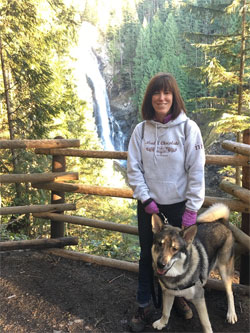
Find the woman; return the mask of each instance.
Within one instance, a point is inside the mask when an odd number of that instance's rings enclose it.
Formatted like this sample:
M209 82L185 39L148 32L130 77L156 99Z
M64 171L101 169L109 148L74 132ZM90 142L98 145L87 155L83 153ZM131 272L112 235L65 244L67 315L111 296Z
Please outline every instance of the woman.
M133 191L133 195L138 201L137 207L139 238L141 250L139 265L138 288L137 295L138 309L131 322L132 331L142 331L150 314L151 287L153 278L151 248L153 238L151 224L151 217L153 213L163 213L171 225L179 227L188 227L196 222L197 212L202 205L204 198L204 175L205 155L201 133L196 123L187 117L184 103L180 94L176 80L170 73L159 73L150 80L146 90L142 105L142 116L144 120L135 127L129 143L128 152L127 174L129 183ZM192 318L192 311L184 299L176 298L175 305L187 320Z

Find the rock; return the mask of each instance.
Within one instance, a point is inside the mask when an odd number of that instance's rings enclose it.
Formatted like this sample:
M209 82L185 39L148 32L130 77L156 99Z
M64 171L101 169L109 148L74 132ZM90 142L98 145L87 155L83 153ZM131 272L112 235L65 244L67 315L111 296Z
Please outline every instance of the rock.
M70 333L74 333L83 332L89 329L85 329L88 327L84 327L84 320L82 319L77 319L73 321L70 321L68 324L68 329Z
M126 91L111 100L110 101L110 106L111 112L115 120L119 125L124 137L124 149L126 152L128 145L128 143L134 128L137 123L137 111L134 105L133 104L131 97L131 91ZM116 132L115 135L117 134Z
M208 165L205 168L205 177L206 191L206 195L212 196L225 197L230 197L224 191L220 190L219 185L224 177L228 176L228 172L225 170L223 171L224 166ZM217 155L232 155L233 153L224 149L223 149L221 145L224 140L230 140L235 141L235 136L231 133L227 133L229 134L221 134L217 136L216 140L215 140L207 147L206 148L206 154Z

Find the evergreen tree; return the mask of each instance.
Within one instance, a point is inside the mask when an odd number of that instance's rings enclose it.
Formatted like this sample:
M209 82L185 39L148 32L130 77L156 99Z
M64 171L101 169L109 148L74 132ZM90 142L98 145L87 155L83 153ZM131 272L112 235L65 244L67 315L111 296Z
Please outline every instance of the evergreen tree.
M204 52L205 56L204 63L200 67L200 74L201 80L206 87L206 96L199 99L200 103L200 110L208 111L213 113L214 122L210 124L216 127L216 131L220 133L224 132L239 132L249 127L250 118L246 113L248 109L249 86L247 82L249 75L249 59L246 55L246 49L242 48L242 31L250 24L245 19L243 28L243 15L244 1L231 1L229 6L227 2L220 1L215 4L202 8L206 13L206 18L209 14L211 21L209 34L199 34L198 37L203 40L199 44L196 40L196 46ZM239 99L238 88L242 89L242 108L242 113L238 114ZM241 71L241 79L240 76L240 59L245 59L245 72ZM198 10L201 14L201 7L196 7L192 6L192 10ZM234 5L234 12L228 10ZM244 39L248 40L249 36L245 34ZM225 26L230 28L225 30ZM224 24L227 20L227 25Z
M135 98L135 103L139 109L145 92L145 90L152 73L150 66L151 56L151 47L150 34L150 30L145 20L144 27L141 27L137 43L135 60L134 79L136 91Z
M1 72L3 80L0 86L2 98L1 103L1 108L3 115L0 124L3 129L4 139L25 139L48 138L53 118L62 110L69 110L70 106L65 93L71 71L65 65L64 58L74 35L74 28L76 24L72 8L66 8L62 1L48 1L42 0L14 1L2 0L1 15L0 51L1 59ZM27 151L13 150L11 156L7 151L1 152L0 167L1 172L18 173L37 172L48 164L43 157L38 157L32 162L31 154ZM24 191L25 186L17 184L15 188L11 185L6 187L8 200L16 205L27 204L32 197L33 190ZM51 14L47 22L43 17L41 9L45 11L46 7L48 10L47 15ZM33 197L33 202L37 200Z
M134 19L127 9L124 12L124 20L121 29L121 36L122 50L121 50L123 58L123 63L121 67L121 79L125 88L128 88L135 92L135 88L133 84L134 59L135 55L136 46L138 33L139 33L139 27L135 17Z
M165 7L165 3L169 1L161 0L143 0L138 3L137 8L138 16L141 23L143 25L145 18L149 24L150 24L154 17L156 13L161 12L163 12Z
M178 83L182 95L185 101L187 97L187 76L184 70L184 65L186 64L186 60L185 53L182 47L180 35L179 30L174 17L171 12L168 16L164 26L164 32L165 38L163 43L162 58L162 62L161 60L162 66L161 71L165 71L172 73L175 77Z
M69 75L69 69L64 68L63 57L65 57L66 53L73 36L73 26L70 28L69 22L73 23L73 12L66 13L66 9L61 1L51 2L52 7L51 10L54 11L54 20L50 28L46 30L46 22L40 18L37 12L37 1L32 0L26 1L7 1L3 1L2 12L1 41L1 52L5 67L5 76L8 77L9 93L12 118L9 124L9 129L12 133L12 138L30 138L43 137L48 134L49 129L48 125L53 117L61 110L69 108L63 94L63 87L65 78ZM42 6L46 1L41 0L39 4ZM57 73L61 73L59 81ZM68 46L66 41L68 37ZM7 102L3 107L7 106Z
M141 30L137 45L135 63L135 81L137 106L141 105L142 99L147 85L151 77L159 72L168 72L175 76L177 80L184 99L186 98L187 84L187 76L183 67L186 63L185 54L180 43L180 34L174 18L171 12L170 12L167 19L164 23L160 20L159 16L155 15L150 25L145 23L144 26Z
M198 108L197 103L197 98L206 94L205 87L201 85L200 78L195 74L198 70L199 66L204 65L204 53L193 45L187 37L190 33L192 36L196 33L200 31L200 29L204 29L204 24L201 24L201 16L197 15L190 11L188 7L184 4L179 7L177 13L174 11L176 24L178 26L179 34L179 46L180 44L182 49L180 54L178 55L184 58L181 62L182 68L186 74L185 88L181 91L185 91L184 95L186 107L190 116L192 111ZM191 116L194 117L194 114Z

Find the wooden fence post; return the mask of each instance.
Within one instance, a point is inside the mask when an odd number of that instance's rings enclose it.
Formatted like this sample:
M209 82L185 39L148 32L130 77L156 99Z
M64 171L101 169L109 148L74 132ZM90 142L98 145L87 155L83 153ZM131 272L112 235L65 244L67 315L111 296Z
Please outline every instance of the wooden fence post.
M52 172L65 172L66 170L66 158L67 157L58 155L52 157ZM65 237L64 236L64 231L65 225L64 227L64 222L58 222L51 220L51 238ZM64 192L52 191L51 194L51 204L58 204L65 203L65 194ZM54 138L57 139L64 139L63 137L59 136L58 136Z
M240 272L240 283L245 285L249 285L250 283L250 272L249 265L250 267L249 258L250 260L249 255L242 255L241 257ZM250 165L248 166L244 166L242 169L242 187L243 187L250 190ZM248 213L242 213L242 222L241 229L248 235L250 235L250 214ZM249 144L250 146L250 129L248 129L243 132L243 143L245 144Z

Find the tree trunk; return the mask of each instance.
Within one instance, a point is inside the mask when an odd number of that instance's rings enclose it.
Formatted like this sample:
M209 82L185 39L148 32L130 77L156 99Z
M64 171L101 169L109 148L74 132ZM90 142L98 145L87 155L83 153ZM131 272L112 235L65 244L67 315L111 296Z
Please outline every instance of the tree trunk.
M11 102L9 96L10 87L9 82L7 78L7 73L5 65L5 59L4 61L2 42L1 35L0 38L0 52L1 64L2 72L4 87L6 106L8 121L8 126L9 130L10 140L14 140L14 130L12 116L12 111ZM18 173L18 157L15 150L11 149L12 160L13 170L14 173ZM16 190L16 198L21 198L21 188L20 184L15 184Z
M246 46L246 38L245 34L246 26L246 0L243 0L242 17L242 24L241 41L240 62L239 80L238 95L238 114L239 116L242 112L243 94L243 79L244 73ZM241 174L242 168L240 167L236 167L236 184L239 185L241 184ZM241 142L242 141L242 137L241 133L237 133L237 142Z

